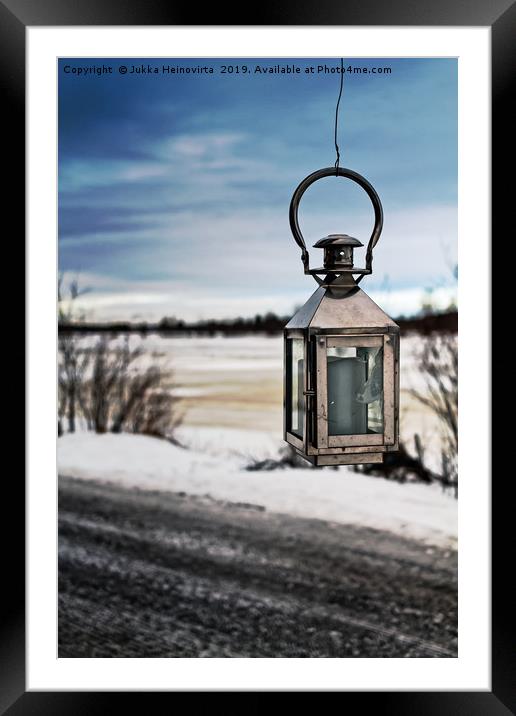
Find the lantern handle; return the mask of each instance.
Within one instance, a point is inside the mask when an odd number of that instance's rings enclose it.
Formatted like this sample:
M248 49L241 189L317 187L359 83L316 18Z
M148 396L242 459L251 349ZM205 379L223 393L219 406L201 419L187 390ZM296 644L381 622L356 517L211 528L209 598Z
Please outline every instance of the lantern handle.
M294 239L301 249L301 257L305 274L311 274L322 285L322 280L317 278L317 274L335 273L335 269L311 269L309 265L309 254L298 221L298 210L300 201L306 189L319 179L331 176L340 176L350 179L363 188L368 195L373 205L375 218L375 224L366 249L366 269L354 268L349 269L351 273L363 274L356 280L358 284L365 274L372 274L373 249L379 240L383 225L383 210L378 194L371 184L361 175L350 169L338 167L328 167L313 172L302 181L295 190L290 203L289 216L290 225Z

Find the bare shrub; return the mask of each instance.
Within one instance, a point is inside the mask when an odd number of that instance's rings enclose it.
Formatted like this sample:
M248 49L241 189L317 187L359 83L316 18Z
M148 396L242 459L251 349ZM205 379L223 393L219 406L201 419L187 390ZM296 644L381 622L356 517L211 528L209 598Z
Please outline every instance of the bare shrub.
M155 389L148 395L146 400L142 400L137 402L129 416L129 427L132 432L157 437L165 437L175 443L177 443L174 434L175 428L181 424L183 415L177 408L176 402L169 392L159 389Z
M78 411L84 407L85 400L83 379L88 366L89 358L87 354L80 351L76 341L72 336L59 337L58 384L59 391L58 404L58 433L63 434L63 420L67 420L68 432L75 432Z
M422 404L429 408L438 417L441 430L442 445L441 454L441 481L444 485L453 487L456 495L458 491L458 467L457 463L458 449L458 339L456 334L447 334L437 335L433 334L424 340L418 355L418 363L425 380L425 390L412 390L411 394ZM423 460L422 448L420 448L421 460Z
M261 460L253 459L244 467L248 471L270 471L278 469L292 468L303 469L337 469L336 465L326 467L314 465L302 458L290 444L282 446L279 452L278 457L274 458L268 458Z
M73 335L59 335L58 342L58 436L64 432L64 421L67 420L68 432L74 432L76 427L76 420L78 408L84 403L84 397L82 391L83 378L88 366L88 356L80 351ZM58 319L60 324L66 324L71 322L77 317L76 300L88 290L80 288L76 279L70 281L66 288L64 284L64 276L60 275L58 279Z
M116 355L114 360L109 351L109 342L106 336L101 336L91 351L92 373L91 378L86 387L88 397L87 404L93 428L98 433L106 433L109 429L109 423L113 408L113 400L118 381L125 380L123 366Z
M357 466L354 470L366 474L379 475L402 482L413 480L429 483L439 483L445 488L451 488L456 498L458 493L458 342L456 334L434 334L421 339L422 343L416 357L419 369L424 381L424 388L410 391L413 397L432 411L437 418L440 429L441 447L440 465L438 469L428 467L423 441L418 433L414 435L414 455L410 454L406 444L400 443L399 451L385 454L383 463Z
M104 335L97 339L92 347L88 347L72 329L59 334L58 343L58 437L66 432L75 432L78 418L82 418L87 428L98 433L127 431L161 437L176 442L173 435L182 418L177 399L163 387L163 376L158 366L152 366L144 370L137 365L144 352L141 347L131 348L128 335L121 344ZM66 287L62 274L58 282L58 319L61 326L69 326L81 318L77 309L77 299L87 291L80 288L77 280L71 280Z
M144 354L141 347L131 348L128 335L121 345L114 343L106 336L101 336L87 352L90 374L87 379L83 378L81 385L81 392L84 398L81 409L89 427L99 433L113 432L118 433L123 431L150 435L175 441L173 434L176 427L180 424L182 416L178 408L179 402L171 392L163 387L163 374L157 365L143 369L136 364Z
M438 473L430 469L424 462L421 452L417 452L421 444L420 436L416 434L414 437L414 445L416 456L411 455L404 444L400 443L399 450L395 452L385 453L383 463L371 463L355 466L355 471L365 474L376 475L380 475L388 479L403 483L414 481L421 482L428 484L438 482L442 483L442 476Z

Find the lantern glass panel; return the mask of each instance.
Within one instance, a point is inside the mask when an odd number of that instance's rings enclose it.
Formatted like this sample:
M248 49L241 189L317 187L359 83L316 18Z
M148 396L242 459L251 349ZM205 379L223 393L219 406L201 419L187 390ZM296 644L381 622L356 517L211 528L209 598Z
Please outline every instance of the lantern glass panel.
M304 342L302 338L288 338L286 344L286 364L287 374L286 387L287 431L303 439L304 432L304 401L303 397L304 383Z
M375 433L383 433L383 347L328 347L327 352L328 414L328 434L333 436L340 435L355 435Z

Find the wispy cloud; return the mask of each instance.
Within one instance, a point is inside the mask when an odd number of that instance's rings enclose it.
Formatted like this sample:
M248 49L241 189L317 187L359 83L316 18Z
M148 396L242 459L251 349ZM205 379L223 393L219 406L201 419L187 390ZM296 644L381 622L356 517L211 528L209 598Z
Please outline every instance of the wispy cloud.
M299 251L292 240L287 215L292 191L303 175L333 161L331 137L336 84L331 78L309 78L288 83L274 78L193 79L120 82L120 77L78 84L68 77L60 80L60 269L96 277L96 289L87 299L89 307L108 319L134 312L199 316L205 309L216 315L224 311L253 312L274 305L288 310L311 291L300 268ZM373 292L388 283L409 306L425 286L445 283L456 254L456 64L454 60L385 60L397 70L387 79L346 78L346 93L341 122L343 163L366 175L377 188L385 208L385 229L375 254L375 274L367 281ZM345 231L366 242L373 225L369 198L352 183L329 179L312 186L303 199L300 218L309 245L328 232Z
M220 132L216 133L196 133L184 134L166 139L160 144L157 150L160 157L164 157L175 158L180 157L197 160L206 159L216 155L224 157L231 156L233 148L245 139L245 135L241 133L227 132Z
M307 281L304 289L288 293L254 292L230 294L220 289L213 291L201 285L193 292L190 286L172 288L164 282L139 286L131 282L126 285L119 285L116 291L105 291L102 277L79 276L83 286L96 287L93 291L82 296L77 309L93 320L128 320L155 321L164 316L176 316L188 321L196 321L211 318L223 319L254 315L270 311L287 316L292 315L296 308L304 302L316 287L315 283ZM372 290L367 287L368 294L392 316L415 313L419 310L426 295L424 291L418 287L382 290ZM432 302L437 307L446 309L456 298L455 287L441 287L432 292Z

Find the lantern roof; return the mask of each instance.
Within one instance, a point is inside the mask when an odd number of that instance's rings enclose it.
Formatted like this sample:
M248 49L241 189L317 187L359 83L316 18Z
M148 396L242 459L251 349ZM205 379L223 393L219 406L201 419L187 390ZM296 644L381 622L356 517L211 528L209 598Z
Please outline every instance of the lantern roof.
M286 325L285 329L335 330L336 334L344 330L355 329L359 332L368 328L398 329L397 324L351 279L352 283L345 288L334 289L329 286L322 286L317 289L308 300L296 313Z
M332 234L320 239L314 244L314 248L326 248L329 246L345 246L360 247L364 245L361 241L346 234Z

